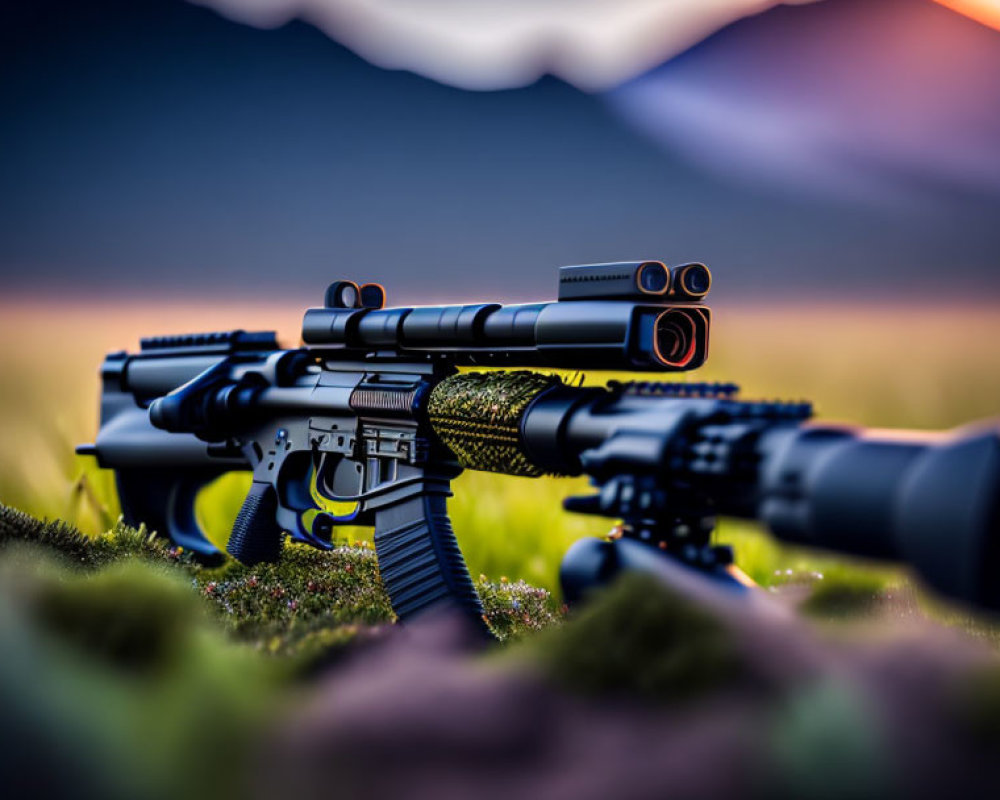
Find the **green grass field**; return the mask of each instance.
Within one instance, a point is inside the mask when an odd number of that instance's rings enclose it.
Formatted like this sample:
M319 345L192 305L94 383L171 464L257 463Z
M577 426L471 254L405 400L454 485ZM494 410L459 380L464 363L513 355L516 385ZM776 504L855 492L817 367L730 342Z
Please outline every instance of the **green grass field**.
M694 380L733 380L742 384L746 397L811 399L821 417L883 427L941 428L996 414L1000 405L1000 310L992 307L904 307L884 309L871 303L849 310L839 306L774 305L717 310L709 366L690 376ZM290 305L183 305L175 302L91 306L67 303L52 305L6 300L0 308L0 501L41 517L67 519L91 534L106 530L119 515L111 477L88 459L73 455L74 444L92 439L97 423L98 368L105 351L136 347L139 336L202 329L277 327L287 344L295 341L301 310ZM512 578L555 589L558 563L567 546L580 536L604 534L608 522L563 513L561 498L586 488L584 481L567 479L533 480L467 472L455 482L450 511L472 573ZM735 544L739 564L756 580L766 585L793 575L844 571L842 559L780 547L750 524L723 519L718 530L718 541ZM202 495L197 512L213 538L222 543L240 502L246 476L231 476ZM590 384L610 377L592 373L584 377Z

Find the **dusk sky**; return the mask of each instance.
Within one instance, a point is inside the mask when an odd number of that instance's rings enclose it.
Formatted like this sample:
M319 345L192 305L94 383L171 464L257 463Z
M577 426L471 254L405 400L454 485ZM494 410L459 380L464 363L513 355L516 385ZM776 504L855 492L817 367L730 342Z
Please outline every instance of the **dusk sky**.
M259 28L179 0L98 0L70 3L36 0L3 6L0 29L0 293L73 297L142 296L320 297L327 282L339 277L382 281L392 302L551 296L560 264L641 258L706 262L714 269L717 299L890 297L1000 300L1000 32L928 0L835 0L777 7L744 19L733 2L732 23L675 56L673 38L643 58L621 59L628 48L609 43L606 76L567 56L542 77L499 61L426 60L419 49L394 71L359 57L356 39L297 20ZM459 88L492 80L506 89Z

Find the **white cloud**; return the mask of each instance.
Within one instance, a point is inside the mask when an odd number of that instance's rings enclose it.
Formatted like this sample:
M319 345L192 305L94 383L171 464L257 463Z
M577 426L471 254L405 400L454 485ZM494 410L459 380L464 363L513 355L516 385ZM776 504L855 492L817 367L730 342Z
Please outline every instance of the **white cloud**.
M798 4L814 0L660 0L191 0L239 21L260 27L276 27L296 18L307 21L369 61L383 68L409 70L444 83L472 90L492 90L525 86L550 73L586 91L604 91L652 68L736 20L784 4Z

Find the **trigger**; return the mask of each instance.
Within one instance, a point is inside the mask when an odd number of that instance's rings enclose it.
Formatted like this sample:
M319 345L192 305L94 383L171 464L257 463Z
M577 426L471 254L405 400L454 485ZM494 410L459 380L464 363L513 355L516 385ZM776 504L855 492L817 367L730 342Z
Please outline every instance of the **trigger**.
M324 498L326 509L325 514L334 520L341 523L352 521L358 514L360 510L360 503L353 501L337 501Z
M336 524L351 520L357 515L359 508L359 504L351 504L353 508L349 516L337 516L334 514L323 511L316 514L312 521L311 530L311 536L327 544L332 544L333 540L333 532Z
M322 540L327 543L332 543L333 530L335 522L333 517L329 514L321 512L314 517L312 524L312 534L317 538Z

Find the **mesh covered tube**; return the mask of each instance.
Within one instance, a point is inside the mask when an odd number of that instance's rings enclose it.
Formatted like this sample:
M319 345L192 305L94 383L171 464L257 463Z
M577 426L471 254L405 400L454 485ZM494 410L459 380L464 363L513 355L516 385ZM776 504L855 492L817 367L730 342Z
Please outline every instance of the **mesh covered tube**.
M461 466L470 469L533 477L544 474L547 470L533 463L525 452L521 443L520 428L523 415L530 403L542 392L560 383L558 377L527 371L459 374L445 379L433 389L428 406L428 413L433 429L445 444L456 456Z

